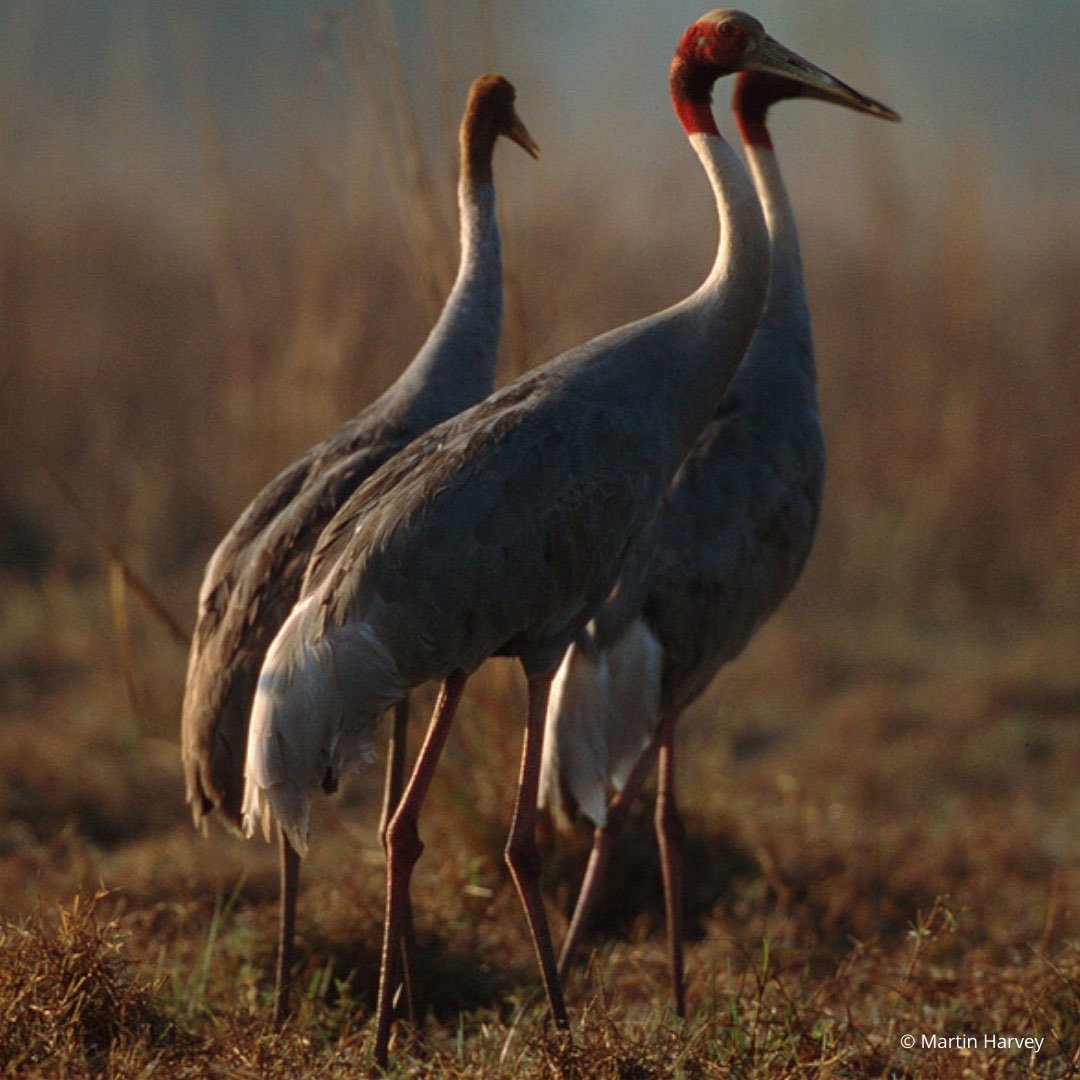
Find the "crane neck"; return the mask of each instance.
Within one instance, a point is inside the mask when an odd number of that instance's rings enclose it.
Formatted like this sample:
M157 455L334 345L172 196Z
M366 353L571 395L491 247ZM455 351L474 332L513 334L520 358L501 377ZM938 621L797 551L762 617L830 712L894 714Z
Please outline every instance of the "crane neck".
M704 168L714 194L719 222L719 241L716 259L708 278L688 301L721 321L731 334L735 367L738 363L759 318L768 281L769 250L768 235L756 191L740 159L719 133L711 103L712 89L722 70L693 60L686 41L697 32L691 27L673 58L669 72L669 88L674 110ZM749 327L749 334L743 344L742 337Z
M716 202L719 232L717 252L711 271L695 295L706 294L716 303L715 292L722 291L725 297L742 296L746 300L740 307L749 316L753 295L764 291L769 269L769 236L756 188L737 153L719 134L696 132L687 136L704 168Z
M595 362L595 378L603 384L603 395L622 402L623 415L634 417L649 430L648 468L655 481L665 486L717 409L752 340L764 304L769 272L768 235L757 194L737 152L717 134L697 131L687 134L713 188L719 222L719 242L715 260L707 277L693 293L668 308L610 332L585 346L584 359Z
M747 141L745 145L746 157L761 204L769 232L771 252L771 264L767 308L772 309L778 306L801 316L806 310L806 304L802 260L794 211L781 171L776 153L770 142Z
M495 188L490 179L481 180L464 164L458 187L460 227L460 259L455 281L438 319L416 357L390 390L396 410L409 422L429 427L477 403L492 392L501 330L502 310L501 244L497 218Z
M489 389L494 376L495 353L498 347L502 313L502 281L501 240L497 215L496 189L489 170L488 179L478 180L463 174L458 186L458 198L460 229L460 261L454 284L437 326L448 320L452 325L469 332L474 349L480 342L490 353L490 366L486 373Z
M743 127L747 160L757 190L770 234L771 264L767 299L756 338L739 381L763 380L771 384L770 396L784 389L809 400L814 401L816 376L810 314L806 296L800 248L793 207L782 176L777 156L762 122L760 129L764 137L746 138L748 128Z
M687 135L703 166L714 194L719 222L719 242L713 267L701 286L681 305L692 311L703 338L705 361L700 368L701 386L691 391L698 396L689 401L687 428L692 429L687 448L707 422L735 374L752 339L765 302L770 263L768 234L758 195L736 151L718 134L695 132Z

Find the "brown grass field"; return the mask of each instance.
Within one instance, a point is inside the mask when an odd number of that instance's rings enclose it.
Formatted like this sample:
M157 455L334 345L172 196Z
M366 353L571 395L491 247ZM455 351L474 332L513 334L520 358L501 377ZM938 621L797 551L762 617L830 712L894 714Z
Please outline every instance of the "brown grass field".
M575 1042L562 1046L546 1025L532 952L500 852L512 804L524 683L518 668L492 661L471 684L424 818L427 851L415 878L423 1022L395 1030L392 1075L483 1077L1075 1076L1080 1070L1080 487L1080 237L1075 222L1014 249L980 192L978 155L953 161L962 180L918 199L904 186L901 129L855 131L851 164L865 185L862 225L840 233L829 214L806 214L802 226L831 462L825 514L814 557L796 593L688 716L681 732L681 801L687 820L688 1019L670 1013L658 870L648 805L633 822L582 964L568 984ZM320 806L301 896L297 1015L280 1034L268 1025L277 890L273 848L193 831L183 796L177 732L186 648L147 603L142 579L187 632L203 565L217 540L262 482L389 384L426 332L454 267L452 107L433 142L410 134L419 92L393 86L394 56L345 28L346 56L365 106L343 148L303 142L272 183L228 164L219 107L187 86L199 175L174 200L86 179L77 152L57 153L40 181L0 187L0 1071L9 1076L316 1076L353 1074L368 1063L384 877L375 829L382 778L374 771ZM558 132L536 130L523 93L520 110L545 148L541 164L500 156L509 294L502 379L597 331L669 303L708 266L711 230L678 229L631 201L546 196L540 167L559 168ZM544 837L546 889L556 939L564 931L589 839ZM676 161L694 205L709 213L690 154ZM440 73L458 101L472 69ZM1038 1051L996 1044L996 1037L1041 1039ZM100 101L98 119L119 115L116 101Z

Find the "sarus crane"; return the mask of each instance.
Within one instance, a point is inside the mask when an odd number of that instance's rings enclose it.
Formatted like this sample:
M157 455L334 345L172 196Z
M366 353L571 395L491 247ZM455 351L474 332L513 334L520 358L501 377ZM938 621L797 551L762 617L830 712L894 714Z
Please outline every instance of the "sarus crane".
M717 9L685 31L671 65L672 103L715 193L722 236L713 269L696 292L668 309L602 335L533 370L473 408L431 430L367 480L324 531L308 569L300 600L271 646L259 679L248 746L244 815L250 833L276 819L299 851L307 850L311 797L370 759L379 716L412 688L429 679L443 680L432 720L387 835L388 883L374 1052L376 1065L385 1067L390 1029L390 988L411 874L422 849L417 820L466 680L490 655L519 657L528 680L528 705L516 803L505 855L528 922L552 1014L559 1029L570 1029L539 885L539 857L534 834L541 745L549 686L562 655L610 593L631 544L652 516L676 469L713 413L748 346L761 314L768 282L768 233L755 189L738 155L720 135L710 107L711 86L720 77L743 69L788 76L810 86L836 90L838 81L770 38L757 20L741 12Z
M442 312L420 350L393 385L363 411L279 473L249 504L209 559L200 591L197 624L190 652L181 722L182 753L188 795L196 826L204 829L215 809L226 826L240 830L244 762L251 708L264 655L298 597L305 568L320 533L336 511L370 474L428 429L486 397L493 389L502 318L502 270L492 160L498 137L505 136L535 157L539 149L515 111L515 88L501 75L481 75L472 83L460 128L459 208L461 244L458 273ZM300 859L283 833L280 838L282 909L274 1016L280 1023L287 1013ZM397 702L388 766L383 819L401 792L407 700Z
M629 811L658 760L658 782L654 822L661 859L675 1012L684 1016L681 861L683 829L675 797L674 729L681 713L702 694L723 664L736 657L797 582L813 544L825 478L825 444L818 413L813 342L794 214L765 122L769 106L786 98L815 97L894 121L898 114L870 98L772 76L745 72L735 81L734 112L768 224L772 255L766 307L748 352L720 406L674 478L658 514L629 556L615 592L563 660L550 695L539 800L564 824L577 809L595 825L592 851L558 964L564 979Z

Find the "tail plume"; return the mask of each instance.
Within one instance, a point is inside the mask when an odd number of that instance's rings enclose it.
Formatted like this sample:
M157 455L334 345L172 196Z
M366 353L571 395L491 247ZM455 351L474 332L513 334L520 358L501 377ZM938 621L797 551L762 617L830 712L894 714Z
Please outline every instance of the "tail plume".
M378 722L383 712L408 692L393 660L373 629L359 619L334 627L323 626L318 607L309 598L296 607L267 652L254 702L246 758L243 810L244 832L250 837L260 828L269 840L275 818L300 856L307 853L311 797L315 790L333 791L342 774L357 771L374 759L373 745Z
M608 648L595 652L576 644L567 652L553 684L548 711L540 784L540 804L548 808L561 828L568 828L577 811L599 826L606 822L609 792L620 790L635 762L652 740L659 722L662 649L642 620L637 620Z

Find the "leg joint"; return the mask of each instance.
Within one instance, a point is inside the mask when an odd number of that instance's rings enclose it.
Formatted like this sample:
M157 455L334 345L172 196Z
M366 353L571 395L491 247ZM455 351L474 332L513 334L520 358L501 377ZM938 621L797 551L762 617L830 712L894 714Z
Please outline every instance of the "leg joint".
M542 867L542 859L533 837L512 835L509 839L504 851L504 859L513 874L517 877L529 880L538 880L540 876Z
M401 860L413 865L419 859L424 849L424 844L420 837L416 821L411 817L394 817L388 826L385 837L386 854L392 855L395 861Z
M685 827L675 801L662 794L657 799L654 814L654 827L660 836L673 844L681 846L685 839Z

